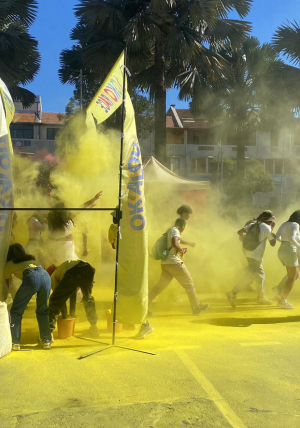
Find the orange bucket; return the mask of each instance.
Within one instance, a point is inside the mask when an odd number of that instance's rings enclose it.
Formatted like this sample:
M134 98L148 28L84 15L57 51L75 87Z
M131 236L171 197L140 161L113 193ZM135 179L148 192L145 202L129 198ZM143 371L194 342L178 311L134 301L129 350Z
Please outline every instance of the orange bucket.
M107 328L109 332L113 332L113 317L110 310L107 310L106 313L107 324ZM123 329L123 324L116 321L115 328L115 332L118 333L122 331Z
M66 339L73 336L74 332L75 324L75 318L67 319L65 319L59 318L57 322L58 334L58 338L61 339Z

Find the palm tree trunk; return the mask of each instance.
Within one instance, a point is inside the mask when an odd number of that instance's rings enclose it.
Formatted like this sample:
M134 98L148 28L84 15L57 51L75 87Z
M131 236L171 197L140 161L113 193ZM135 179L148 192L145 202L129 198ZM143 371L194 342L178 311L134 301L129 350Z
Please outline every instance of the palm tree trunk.
M161 163L165 165L167 164L166 149L166 100L165 63L165 53L166 41L165 37L155 41L155 71L154 69L155 77L154 75L155 81L155 156Z

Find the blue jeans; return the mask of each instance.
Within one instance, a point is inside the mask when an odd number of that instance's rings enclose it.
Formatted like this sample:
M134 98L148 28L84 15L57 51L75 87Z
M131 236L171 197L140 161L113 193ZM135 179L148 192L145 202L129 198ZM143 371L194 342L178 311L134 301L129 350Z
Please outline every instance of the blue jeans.
M47 302L51 288L51 280L49 274L40 266L33 268L24 269L22 283L15 296L10 313L11 325L12 343L19 344L21 336L21 323L23 314L32 296L37 293L36 306L36 315L39 327L40 335L42 341L51 340L51 334L50 330L48 309Z

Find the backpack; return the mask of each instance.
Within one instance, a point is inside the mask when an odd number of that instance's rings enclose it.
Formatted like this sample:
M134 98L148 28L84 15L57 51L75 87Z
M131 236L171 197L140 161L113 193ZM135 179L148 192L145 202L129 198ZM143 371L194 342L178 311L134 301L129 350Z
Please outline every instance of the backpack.
M152 250L152 258L156 260L161 260L166 259L168 255L171 248L172 248L171 246L168 250L167 246L168 234L170 230L169 228L156 242Z
M260 244L260 226L261 222L256 222L255 224L251 225L246 234L243 240L243 248L246 250L250 251L254 251Z

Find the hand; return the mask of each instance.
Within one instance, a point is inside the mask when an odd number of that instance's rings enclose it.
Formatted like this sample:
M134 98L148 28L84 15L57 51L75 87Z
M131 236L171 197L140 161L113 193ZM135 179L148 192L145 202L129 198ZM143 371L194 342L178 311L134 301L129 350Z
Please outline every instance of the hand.
M195 242L191 242L190 245L191 247L195 247L196 245L196 243Z
M82 254L82 257L86 257L88 255L88 251L89 250L85 249Z
M102 196L103 192L104 191L102 191L98 192L94 197L93 200L96 201Z
M180 253L182 257L187 251L187 248L182 248L182 251Z

